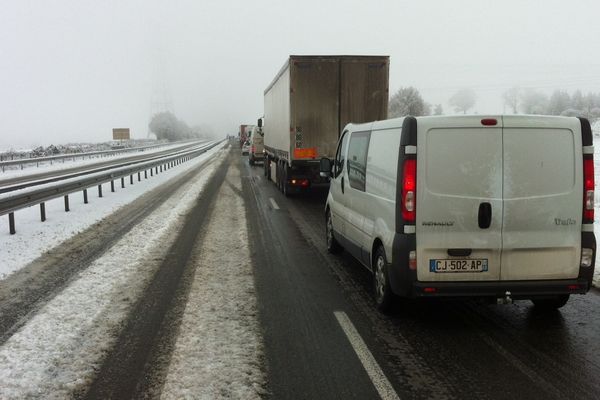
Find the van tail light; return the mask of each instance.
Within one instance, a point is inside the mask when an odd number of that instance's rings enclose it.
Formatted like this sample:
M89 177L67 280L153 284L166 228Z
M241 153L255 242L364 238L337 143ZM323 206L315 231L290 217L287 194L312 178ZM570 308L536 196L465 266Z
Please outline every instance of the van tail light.
M402 216L405 222L414 223L416 218L416 159L412 158L404 161L403 167L402 190L402 201L401 205L402 209Z
M595 183L594 174L594 164L593 155L589 154L585 154L583 161L584 178L583 207L583 223L593 223L594 219L594 187Z

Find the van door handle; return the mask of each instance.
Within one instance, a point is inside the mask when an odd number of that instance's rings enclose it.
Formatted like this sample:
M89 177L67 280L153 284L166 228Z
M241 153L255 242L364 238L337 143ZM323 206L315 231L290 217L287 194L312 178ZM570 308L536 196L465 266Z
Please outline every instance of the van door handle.
M478 224L480 229L487 229L490 227L492 218L492 208L490 202L484 202L479 205L478 220Z
M447 253L449 256L458 257L466 257L471 255L472 251L472 249L449 249L448 248Z
M342 175L341 182L341 190L343 194L344 192L344 178Z

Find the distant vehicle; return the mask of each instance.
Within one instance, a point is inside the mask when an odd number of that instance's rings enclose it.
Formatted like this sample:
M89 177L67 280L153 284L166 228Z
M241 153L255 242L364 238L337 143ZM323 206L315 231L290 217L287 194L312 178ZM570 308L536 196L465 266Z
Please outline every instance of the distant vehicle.
M596 242L594 231L594 172L592 134L589 122L583 118L505 115L489 117L471 116L402 118L363 124L349 124L343 131L334 160L321 159L321 172L332 179L326 206L326 243L330 252L339 251L342 247L373 272L376 303L383 310L389 307L394 295L409 297L446 297L467 296L507 302L517 299L530 299L538 307L558 308L566 304L571 294L584 294L590 289L595 266Z
M253 127L250 136L249 162L250 165L253 165L257 162L264 162L264 134L262 126L262 121L260 118L258 121L258 125Z
M357 123L387 118L388 94L389 56L290 56L279 73L264 92L265 175L275 182L284 194L302 191L321 185L326 187L328 180L319 176L319 157L333 157L340 131L349 122Z
M242 144L242 155L247 155L249 154L250 146L250 142L251 141L247 140Z
M240 147L242 147L244 143L248 140L248 133L247 135L248 130L248 128L247 130L248 125L242 124L240 127L238 134L239 144L240 142Z

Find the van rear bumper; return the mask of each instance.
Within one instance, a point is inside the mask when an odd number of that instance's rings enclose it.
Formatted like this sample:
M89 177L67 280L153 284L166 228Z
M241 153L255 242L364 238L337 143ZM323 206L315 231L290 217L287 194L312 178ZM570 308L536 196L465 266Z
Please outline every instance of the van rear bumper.
M413 283L413 297L505 297L508 291L510 297L514 299L528 299L538 297L566 294L584 294L590 289L588 280L582 279L572 279L568 280L550 280L528 281L501 281L479 282L422 282L418 281Z

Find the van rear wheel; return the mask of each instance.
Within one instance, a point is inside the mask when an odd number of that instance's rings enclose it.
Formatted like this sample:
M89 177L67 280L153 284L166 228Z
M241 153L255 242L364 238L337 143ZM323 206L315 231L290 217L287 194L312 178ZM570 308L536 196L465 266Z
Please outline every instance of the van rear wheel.
M395 297L391 289L389 278L388 269L389 267L383 246L379 246L374 254L373 265L373 280L374 284L376 307L382 312L390 311Z
M330 211L328 209L326 217L326 239L327 251L332 254L336 254L341 252L342 248L338 241L335 239L334 234L332 220Z
M531 299L536 308L545 309L557 309L563 307L568 301L571 295L568 294L564 295L559 295L553 298L539 299Z

